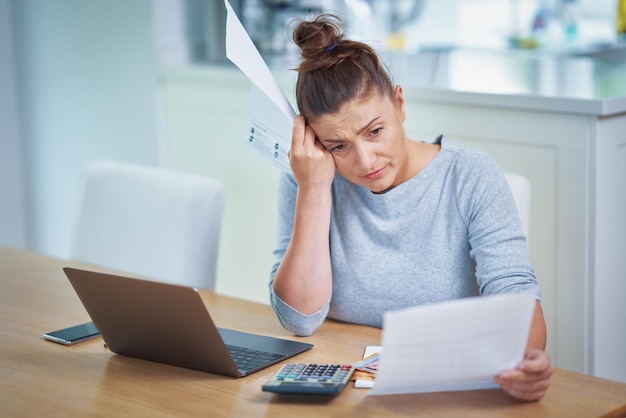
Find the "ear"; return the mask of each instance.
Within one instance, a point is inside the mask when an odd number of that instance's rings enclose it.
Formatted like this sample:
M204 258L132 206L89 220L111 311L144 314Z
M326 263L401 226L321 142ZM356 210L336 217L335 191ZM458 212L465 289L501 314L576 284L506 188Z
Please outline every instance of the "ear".
M403 90L401 86L397 85L394 90L394 96L396 105L401 114L401 119L403 123L405 120L406 115L405 110L405 102L403 94Z

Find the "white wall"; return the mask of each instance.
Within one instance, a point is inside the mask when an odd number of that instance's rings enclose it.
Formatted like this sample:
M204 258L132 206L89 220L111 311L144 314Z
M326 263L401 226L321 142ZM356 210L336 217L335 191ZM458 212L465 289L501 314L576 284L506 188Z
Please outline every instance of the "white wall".
M28 220L30 230L29 249L64 258L69 254L69 238L80 170L90 159L107 158L156 165L157 158L154 87L158 68L153 42L150 0L57 0L53 1L9 0L11 6L15 44L15 59L17 67L23 159L27 194L30 208Z
M208 67L203 69L172 69L163 73L162 84L167 119L166 130L163 135L167 143L169 167L219 179L225 183L227 190L217 269L216 292L263 303L269 303L268 280L273 261L273 251L276 239L278 169L252 148L247 142L250 104L250 82L244 74L235 68Z
M17 115L17 96L14 51L13 44L11 12L9 0L0 0L0 162L0 245L8 245L20 248L26 248L26 204L25 200L22 152Z

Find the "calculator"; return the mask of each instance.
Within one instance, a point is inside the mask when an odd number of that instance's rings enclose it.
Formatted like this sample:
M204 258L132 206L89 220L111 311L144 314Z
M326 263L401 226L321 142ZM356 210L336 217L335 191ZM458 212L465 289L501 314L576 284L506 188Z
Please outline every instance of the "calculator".
M346 385L349 381L355 369L352 365L332 364L317 364L295 363L288 363L281 368L267 383L262 386L263 391L285 394L337 395Z

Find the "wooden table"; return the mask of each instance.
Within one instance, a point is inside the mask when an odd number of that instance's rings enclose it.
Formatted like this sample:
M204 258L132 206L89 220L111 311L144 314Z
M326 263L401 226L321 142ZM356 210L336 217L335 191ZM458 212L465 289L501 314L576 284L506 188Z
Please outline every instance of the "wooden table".
M0 416L71 416L82 415L111 416L207 416L215 417L302 416L386 416L541 417L545 416L590 417L626 417L626 384L555 369L551 388L540 402L524 403L513 399L499 390L382 396L370 397L367 389L355 389L350 385L336 398L308 397L283 397L260 391L261 387L281 366L276 365L247 377L236 379L115 355L105 349L100 338L69 347L46 341L41 337L43 333L90 320L60 268L65 265L83 266L27 252L0 247ZM301 339L316 346L295 358L303 362L352 362L361 358L365 345L379 345L382 332L378 329L327 321L313 336ZM268 306L202 291L202 295L217 325L298 340L283 329Z

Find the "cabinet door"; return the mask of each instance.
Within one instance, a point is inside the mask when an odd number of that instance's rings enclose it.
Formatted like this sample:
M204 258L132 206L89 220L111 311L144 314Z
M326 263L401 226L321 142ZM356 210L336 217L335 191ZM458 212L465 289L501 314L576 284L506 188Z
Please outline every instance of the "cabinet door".
M594 326L593 374L606 378L626 382L626 304L623 299L626 294L626 114L601 120L598 125L598 137L596 151L596 197L594 251L594 298L593 311L595 315Z

